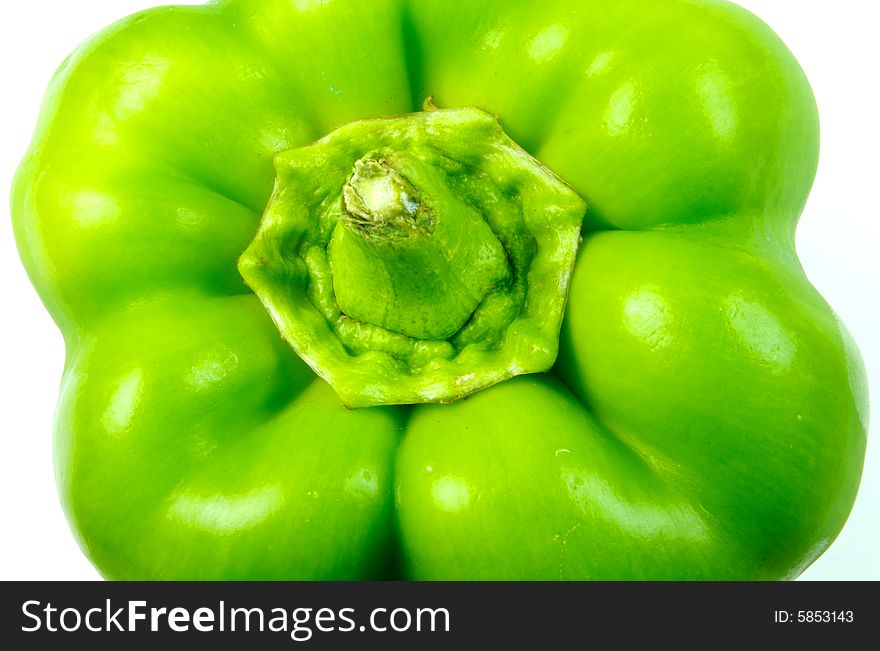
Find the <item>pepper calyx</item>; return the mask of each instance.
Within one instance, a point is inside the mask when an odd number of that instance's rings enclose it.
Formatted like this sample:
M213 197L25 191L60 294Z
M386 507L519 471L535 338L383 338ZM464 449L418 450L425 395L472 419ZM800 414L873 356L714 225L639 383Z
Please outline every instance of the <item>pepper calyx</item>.
M330 383L348 407L451 401L518 374L547 371L554 363L558 348L558 337L586 205L572 189L507 137L495 116L476 108L433 109L427 112L358 121L342 127L313 144L282 153L276 157L276 185L257 234L239 261L239 271L267 309L283 337L317 374Z

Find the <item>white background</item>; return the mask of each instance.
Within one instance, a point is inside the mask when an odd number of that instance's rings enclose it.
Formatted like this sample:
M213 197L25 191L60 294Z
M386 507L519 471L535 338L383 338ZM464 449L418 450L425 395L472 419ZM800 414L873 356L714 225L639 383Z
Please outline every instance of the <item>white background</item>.
M0 580L96 579L100 577L77 548L57 500L51 458L52 418L64 356L62 338L29 284L15 250L8 211L8 191L15 168L28 145L46 83L63 58L88 35L120 17L155 4L149 0L22 0L4 3L0 34L0 270L3 287L0 332ZM871 402L877 412L880 377L880 250L880 209L877 202L880 185L880 102L878 98L878 9L875 0L739 0L741 4L758 14L782 36L804 67L816 93L822 117L822 157L817 181L797 235L800 257L812 281L840 315L860 345L872 381ZM868 458L859 496L849 522L832 548L805 573L804 579L880 579L880 444L877 439L879 412L869 437Z

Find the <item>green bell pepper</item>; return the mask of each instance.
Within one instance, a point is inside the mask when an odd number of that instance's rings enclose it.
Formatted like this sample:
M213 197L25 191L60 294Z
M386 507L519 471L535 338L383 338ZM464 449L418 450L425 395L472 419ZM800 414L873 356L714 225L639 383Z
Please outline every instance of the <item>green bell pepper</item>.
M866 381L859 355L841 323L806 278L794 251L794 231L817 169L818 121L815 100L802 70L778 37L751 13L721 0L454 0L223 0L203 6L157 8L124 20L83 44L61 67L50 86L34 140L14 182L13 220L21 257L38 292L64 334L68 352L56 422L55 463L62 504L84 551L106 577L117 579L773 579L795 577L829 546L846 520L858 487L866 442Z

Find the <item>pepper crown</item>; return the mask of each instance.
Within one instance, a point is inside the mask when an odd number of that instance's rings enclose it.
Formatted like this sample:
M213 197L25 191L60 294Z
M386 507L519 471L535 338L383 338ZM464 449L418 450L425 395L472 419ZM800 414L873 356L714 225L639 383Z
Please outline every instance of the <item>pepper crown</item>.
M316 143L281 154L276 158L277 184L256 237L240 259L239 271L267 308L284 338L315 371L332 385L347 406L451 401L518 374L547 371L556 359L560 327L586 206L575 192L506 136L494 116L475 108L436 110L399 117L364 120L341 127Z

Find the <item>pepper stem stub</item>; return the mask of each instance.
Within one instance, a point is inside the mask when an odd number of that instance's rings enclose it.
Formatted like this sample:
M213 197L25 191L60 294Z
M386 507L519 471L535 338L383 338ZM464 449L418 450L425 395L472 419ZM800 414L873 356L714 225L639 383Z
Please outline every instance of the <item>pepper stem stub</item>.
M395 170L381 152L374 152L356 161L352 175L343 188L343 196L345 211L342 218L350 225L361 230L368 237L386 237L405 236L418 228L417 216L420 206L417 190Z

